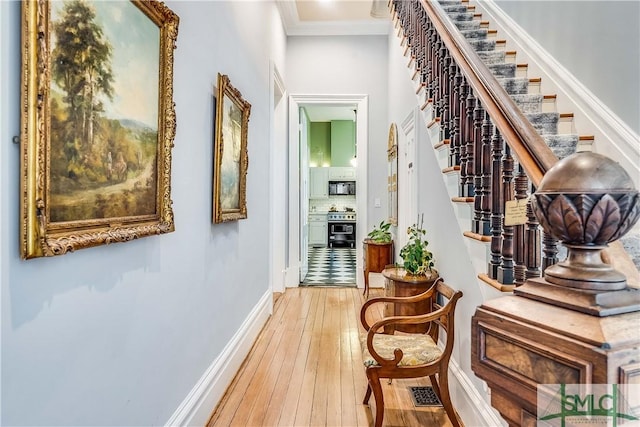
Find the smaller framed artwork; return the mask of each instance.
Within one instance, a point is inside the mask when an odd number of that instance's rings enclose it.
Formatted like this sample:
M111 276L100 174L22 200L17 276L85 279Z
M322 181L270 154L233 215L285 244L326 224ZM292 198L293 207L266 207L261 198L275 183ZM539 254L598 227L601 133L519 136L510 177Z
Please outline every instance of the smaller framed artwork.
M218 74L217 83L217 92L215 110L215 132L213 193L213 223L219 223L247 218L246 193L246 180L248 165L248 152L247 148L248 126L251 105L243 99L239 90L232 86L227 75Z
M398 153L397 130L396 124L392 123L389 130L387 155L388 153L388 199L389 221L392 225L397 225L398 219Z

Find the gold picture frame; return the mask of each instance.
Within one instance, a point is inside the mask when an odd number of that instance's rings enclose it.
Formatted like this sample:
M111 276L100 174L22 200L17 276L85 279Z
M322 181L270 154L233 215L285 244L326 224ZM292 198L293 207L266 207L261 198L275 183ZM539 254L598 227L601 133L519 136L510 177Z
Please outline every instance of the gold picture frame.
M391 123L389 131L387 152L388 158L388 199L389 221L394 226L398 224L398 152L397 127L395 123Z
M173 99L173 63L179 17L162 3L153 0L117 2L66 0L58 1L33 0L22 2L21 123L21 197L20 202L21 236L20 248L23 259L64 254L75 250L175 231L171 197L171 154L176 128L175 106Z
M214 223L238 220L247 218L246 193L246 180L248 165L248 152L247 148L248 126L251 104L242 98L241 92L231 84L228 76L218 73L217 86L215 124L213 219Z

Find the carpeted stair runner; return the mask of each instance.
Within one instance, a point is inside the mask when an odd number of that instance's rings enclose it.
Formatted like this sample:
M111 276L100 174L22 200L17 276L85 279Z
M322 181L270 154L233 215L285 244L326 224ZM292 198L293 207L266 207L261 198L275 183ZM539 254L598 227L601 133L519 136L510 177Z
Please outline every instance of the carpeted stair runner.
M473 12L469 12L467 6L459 0L438 0L449 17L474 49L480 58L487 66L554 153L560 159L576 152L579 139L578 135L572 134L558 134L558 124L561 116L556 112L542 112L542 105L544 98L541 94L529 94L529 78L516 76L517 65L506 61L506 51L496 50L496 41L488 38L488 32L486 28L481 28L481 21L475 18ZM640 231L638 227L621 239L621 243L633 259L637 269L640 271ZM565 256L562 246L561 258Z
M459 0L440 0L440 4L454 23L490 70L539 133L558 157L562 158L577 151L578 135L558 135L558 129L559 113L542 113L543 96L536 94L529 94L529 77L516 76L517 64L506 61L506 55L504 51L496 50L496 40L488 38L488 30L480 27L480 20L474 18L474 13L468 11L467 6Z

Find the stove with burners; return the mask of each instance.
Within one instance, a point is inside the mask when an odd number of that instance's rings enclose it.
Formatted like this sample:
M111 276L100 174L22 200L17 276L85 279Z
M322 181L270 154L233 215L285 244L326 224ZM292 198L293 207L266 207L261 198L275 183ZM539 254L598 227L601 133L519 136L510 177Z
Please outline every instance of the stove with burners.
M328 241L329 247L340 246L348 246L354 249L356 238L356 212L329 212L327 217L328 225Z
M356 220L356 216L355 212L329 212L327 218L328 222L355 222Z

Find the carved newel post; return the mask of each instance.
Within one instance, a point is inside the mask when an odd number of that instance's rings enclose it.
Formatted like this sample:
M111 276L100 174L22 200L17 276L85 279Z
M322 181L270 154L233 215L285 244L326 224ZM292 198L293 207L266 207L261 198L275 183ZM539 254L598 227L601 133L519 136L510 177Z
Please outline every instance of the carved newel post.
M491 403L511 426L537 425L537 384L636 384L640 376L640 290L628 287L625 276L602 261L601 251L629 231L640 217L640 196L629 176L620 165L604 156L590 152L574 154L562 160L547 172L532 199L533 210L545 232L562 242L567 248L567 259L544 270L544 278L529 279L510 296L488 301L478 308L472 320L473 349L472 354L472 369L491 387Z

